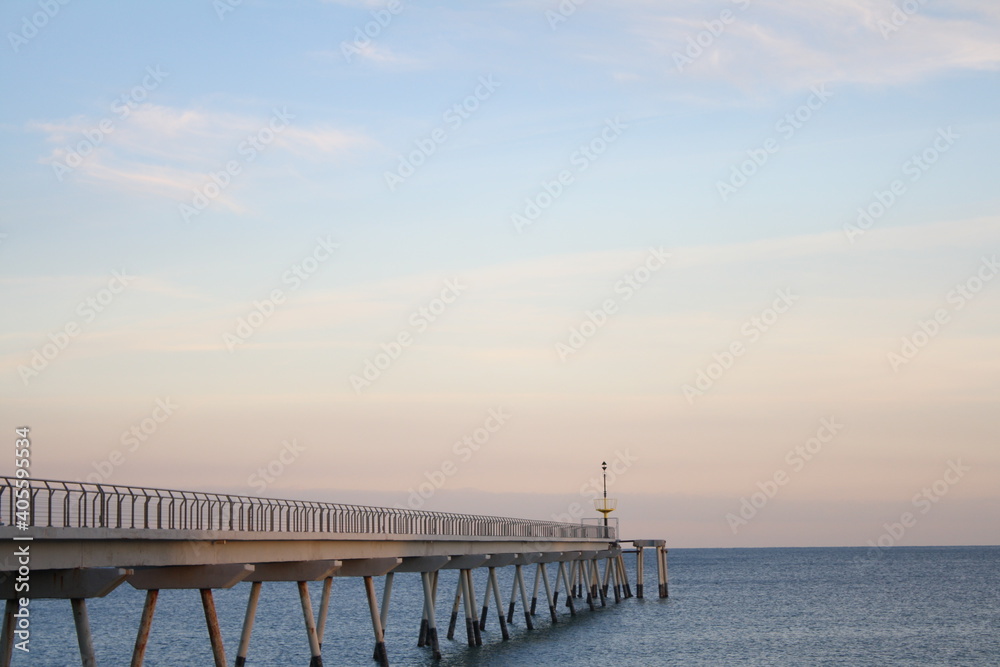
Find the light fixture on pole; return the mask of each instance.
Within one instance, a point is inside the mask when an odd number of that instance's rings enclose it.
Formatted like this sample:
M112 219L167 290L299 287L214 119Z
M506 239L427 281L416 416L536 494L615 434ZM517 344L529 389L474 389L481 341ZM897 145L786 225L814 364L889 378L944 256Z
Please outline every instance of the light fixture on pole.
M607 479L606 475L607 465L605 461L602 461L603 481L603 497L594 500L596 511L600 512L603 516L603 524L606 529L608 526L608 515L616 509L617 505L617 500L607 498Z

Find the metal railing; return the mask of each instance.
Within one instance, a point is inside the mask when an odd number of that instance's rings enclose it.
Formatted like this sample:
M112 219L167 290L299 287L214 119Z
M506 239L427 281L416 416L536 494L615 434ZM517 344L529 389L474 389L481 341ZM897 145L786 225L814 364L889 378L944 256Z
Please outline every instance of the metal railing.
M294 500L286 500L202 492L36 479L25 480L0 475L0 523L22 527L83 528L226 531L477 537L510 537L542 540L556 538L616 539L616 529L598 526L492 516L472 515Z

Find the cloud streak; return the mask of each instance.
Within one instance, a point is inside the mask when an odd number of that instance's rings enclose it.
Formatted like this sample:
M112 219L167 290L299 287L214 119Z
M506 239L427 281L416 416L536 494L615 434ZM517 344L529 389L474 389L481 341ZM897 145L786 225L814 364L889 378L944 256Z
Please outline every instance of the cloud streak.
M71 177L94 186L111 187L141 195L160 196L179 201L189 200L191 191L205 182L208 172L220 169L228 160L239 159L240 143L268 126L266 118L207 110L174 108L146 103L136 106L127 116L112 122L109 131L102 131L102 118L79 116L63 120L30 122L27 129L42 134L52 149L38 161L52 166L58 176L68 166ZM374 142L363 132L326 126L301 126L293 124L277 135L268 150L286 153L315 163L340 162L374 146ZM216 199L235 212L244 210L229 191Z

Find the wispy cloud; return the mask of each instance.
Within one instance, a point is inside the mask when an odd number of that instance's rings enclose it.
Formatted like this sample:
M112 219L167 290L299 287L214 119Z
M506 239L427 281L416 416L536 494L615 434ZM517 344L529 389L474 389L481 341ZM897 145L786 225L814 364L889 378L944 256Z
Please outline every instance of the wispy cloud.
M824 81L886 85L908 83L951 70L997 70L1000 66L1000 16L994 3L976 0L960 0L948 3L921 3L917 11L893 22L894 3L840 0L818 3L801 0L753 0L742 10L739 3L700 4L635 0L620 6L647 55L653 54L655 68L675 74L674 53L685 55L688 40L707 30L705 22L718 20L723 9L733 16L720 35L713 36L703 54L682 72L685 77L725 80L742 87L758 89L793 89Z
M39 159L41 163L51 165L58 175L139 193L161 196L181 201L190 198L192 189L204 183L209 172L220 170L228 160L243 160L248 139L268 130L268 116L256 117L225 112L194 109L182 109L143 103L133 108L126 116L87 117L79 116L63 120L30 121L27 129L45 134L45 141L52 146L50 152ZM300 126L293 121L283 130L274 134L267 150L281 151L312 161L339 161L375 144L363 132L324 126ZM227 191L216 200L234 210L242 210Z

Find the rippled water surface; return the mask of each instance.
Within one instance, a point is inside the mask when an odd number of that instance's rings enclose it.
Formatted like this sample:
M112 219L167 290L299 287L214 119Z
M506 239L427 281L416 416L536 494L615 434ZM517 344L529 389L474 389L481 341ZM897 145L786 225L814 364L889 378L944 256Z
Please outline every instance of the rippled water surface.
M582 601L574 619L560 602L559 623L553 626L540 605L534 632L525 631L523 619L515 618L511 641L502 642L493 608L480 647L468 649L461 621L454 642L444 639L456 577L454 572L442 572L438 608L444 658L436 664L427 651L416 647L421 605L419 574L396 575L387 631L388 654L393 665L947 665L1000 665L1000 547L893 548L876 552L847 548L767 549L676 549L669 551L670 599L631 599L589 612ZM198 591L162 591L158 602L145 664L151 667L187 667L213 664ZM264 666L309 665L309 656L301 608L294 583L264 583L247 664ZM323 651L325 665L372 665L372 630L360 579L336 579ZM88 601L99 666L128 665L145 594L125 584L105 598ZM33 601L31 654L15 653L14 666L80 665L69 601ZM234 662L250 584L240 584L229 590L215 592L230 665ZM647 594L656 594L655 558L647 558ZM512 567L499 572L504 602L510 594ZM311 584L314 608L319 608L320 583ZM484 572L478 570L476 586L481 599Z

